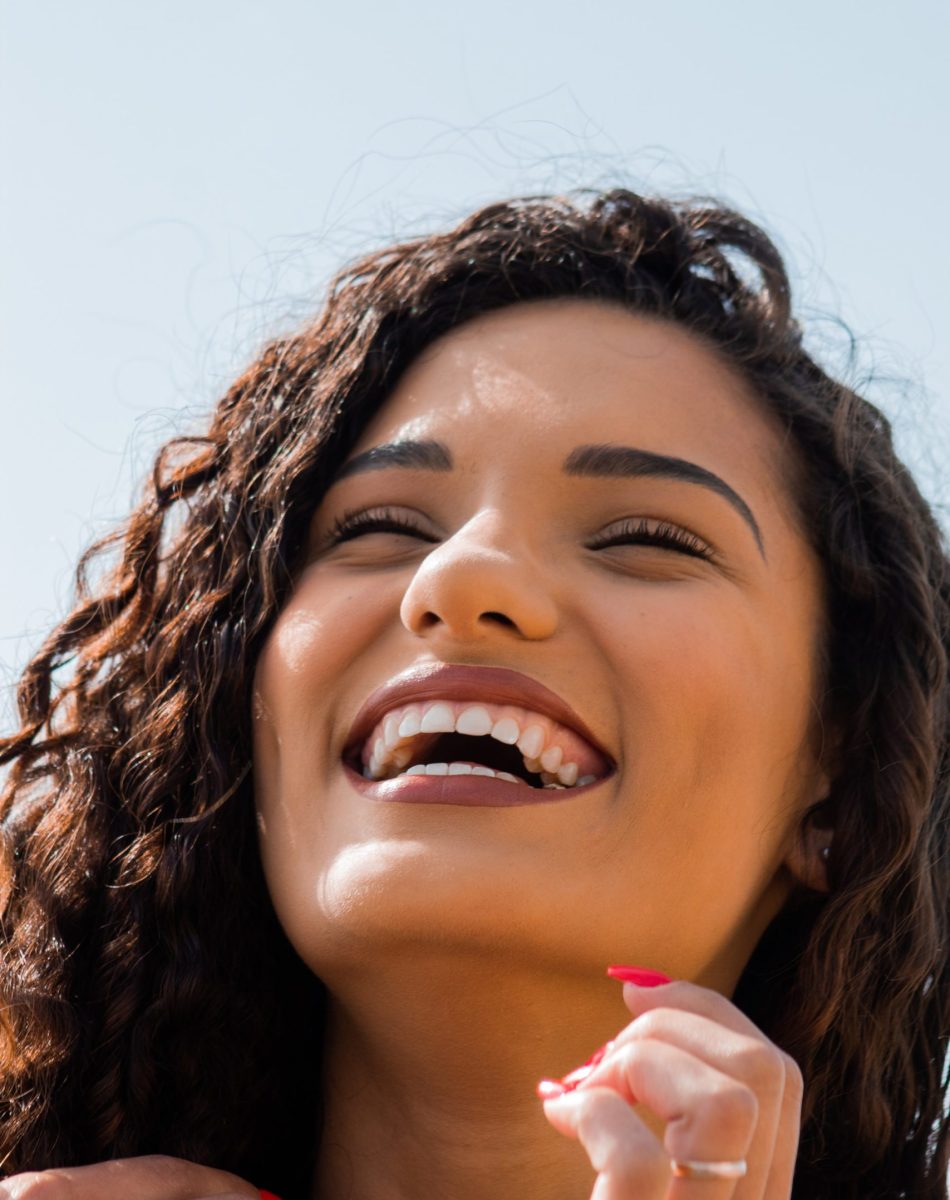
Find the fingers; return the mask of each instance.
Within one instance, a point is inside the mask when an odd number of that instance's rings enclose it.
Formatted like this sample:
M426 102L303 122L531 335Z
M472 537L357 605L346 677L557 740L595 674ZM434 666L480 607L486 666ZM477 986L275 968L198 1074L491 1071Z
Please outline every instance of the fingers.
M755 1129L758 1107L753 1092L678 1047L644 1038L612 1050L586 1081L563 1097L545 1102L545 1115L562 1132L580 1139L600 1176L594 1195L599 1200L660 1200L730 1200L735 1194L736 1180L696 1181L671 1178L670 1160L733 1161L744 1158ZM646 1127L631 1106L640 1103L661 1117L667 1128L662 1144Z
M229 1173L176 1158L156 1155L110 1161L87 1166L22 1173L0 1182L0 1200L130 1200L208 1200L259 1200L260 1192L250 1184Z
M669 1159L661 1144L624 1100L616 1092L606 1088L589 1088L543 1103L546 1117L561 1133L579 1139L599 1177L591 1200L666 1200L671 1178Z
M738 1082L753 1094L758 1107L754 1138L747 1153L748 1171L745 1182L738 1193L757 1197L763 1194L766 1179L776 1171L775 1158L780 1130L786 1126L795 1132L795 1149L797 1145L799 1091L794 1105L789 1097L786 1105L787 1075L786 1059L800 1079L800 1074L790 1059L759 1033L755 1037L734 1031L709 1018L677 1009L655 1008L640 1015L616 1038L612 1055L633 1054L636 1044L645 1041L657 1041L676 1047L726 1077ZM588 1082L600 1081L600 1072L594 1072ZM794 1148L790 1163L794 1167Z
M682 1161L719 1162L748 1161L747 1175L739 1180L668 1180L663 1200L786 1200L790 1195L798 1142L803 1079L797 1065L723 996L689 983L680 982L653 988L625 987L624 1000L636 1018L604 1049L601 1062L565 1078L564 1117L557 1118L559 1100L545 1103L545 1114L563 1133L572 1102L590 1125L585 1135L574 1121L571 1133L599 1151L611 1165L610 1187L616 1189L618 1179L632 1176L626 1155L646 1155L646 1172L659 1154ZM657 1116L666 1128L662 1145L632 1109L633 1104ZM616 1097L612 1109L572 1098L608 1091ZM596 1191L594 1196L629 1197L641 1195L628 1187L623 1191ZM622 1107L637 1119L636 1125L622 1124ZM599 1120L606 1123L598 1143L595 1128Z
M670 1157L689 1160L737 1160L745 1157L755 1131L759 1113L758 1101L752 1089L677 1046L661 1040L642 1038L630 1041L610 1053L578 1090L582 1094L586 1089L609 1087L629 1104L643 1104L659 1116L666 1126L664 1142Z
M676 1008L709 1018L728 1029L759 1039L765 1038L763 1032L729 1000L718 992L686 981L678 980L664 985L647 988L625 983L623 987L623 1001L634 1017L658 1007Z
M681 1047L718 1070L746 1084L755 1094L760 1110L754 1139L747 1156L749 1172L736 1191L737 1200L747 1197L785 1198L790 1194L798 1146L803 1088L802 1072L792 1058L773 1043L723 995L687 982L680 981L655 989L624 987L624 1001L636 1018L616 1039L617 1046L645 1037L658 1038Z

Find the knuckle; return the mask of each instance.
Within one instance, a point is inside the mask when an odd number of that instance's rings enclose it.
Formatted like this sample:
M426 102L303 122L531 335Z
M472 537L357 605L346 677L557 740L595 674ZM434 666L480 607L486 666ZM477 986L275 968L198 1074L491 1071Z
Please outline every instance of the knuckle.
M626 1073L634 1064L639 1056L642 1052L642 1048L639 1042L634 1040L626 1043L617 1049L611 1057L617 1064L620 1068L622 1072Z
M745 1144L757 1122L759 1106L755 1093L743 1084L732 1083L723 1086L707 1096L699 1103L695 1115L695 1124L700 1125L714 1142L722 1141L723 1145L734 1145Z
M782 1054L770 1043L753 1041L740 1053L739 1072L757 1092L768 1095L780 1095L784 1088L786 1069Z
M799 1104L801 1103L804 1093L804 1077L801 1069L796 1061L789 1054L779 1051L784 1069L784 1085L786 1095Z
M669 1031L671 1022L675 1018L676 1010L664 1007L658 1007L644 1012L631 1023L631 1031L636 1037L647 1038L660 1038Z
M166 1175L173 1172L180 1171L184 1161L167 1155L153 1154L139 1157L137 1161L142 1167Z

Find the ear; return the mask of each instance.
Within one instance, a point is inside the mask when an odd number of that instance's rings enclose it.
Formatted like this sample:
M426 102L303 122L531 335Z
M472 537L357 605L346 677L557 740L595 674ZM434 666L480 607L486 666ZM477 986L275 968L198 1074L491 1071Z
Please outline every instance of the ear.
M841 768L842 729L832 722L820 720L816 730L817 736L809 779L802 797L801 816L790 832L788 848L784 858L784 864L798 885L806 890L825 894L830 891L829 866L835 834L835 822L833 793L834 782Z
M785 856L785 865L799 885L809 890L827 894L830 890L828 867L835 830L823 821L824 803L817 810L813 809L808 812L797 829L792 832L791 844Z

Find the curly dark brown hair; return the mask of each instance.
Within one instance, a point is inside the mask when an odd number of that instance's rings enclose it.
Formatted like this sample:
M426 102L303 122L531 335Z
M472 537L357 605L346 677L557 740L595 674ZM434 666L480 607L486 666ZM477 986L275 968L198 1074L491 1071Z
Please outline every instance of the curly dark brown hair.
M90 547L79 564L76 605L27 666L18 688L19 731L0 743L0 763L11 763L0 809L0 1164L8 1172L157 1152L217 1165L295 1198L306 1195L318 1122L323 988L292 951L270 905L259 860L249 762L251 680L260 647L291 589L308 522L340 463L408 363L432 340L476 314L545 297L590 297L675 322L703 338L748 379L800 452L802 522L824 567L829 608L821 711L841 733L833 792L815 816L835 829L828 895L803 894L768 928L741 980L734 1000L801 1065L807 1086L794 1196L804 1200L943 1198L950 1140L944 1071L950 1018L948 963L950 752L950 560L937 522L893 448L888 422L870 403L827 375L804 349L781 256L761 228L714 204L668 202L618 190L591 195L533 197L483 207L450 231L373 252L336 276L319 317L298 333L273 341L219 403L204 434L170 440L159 453L144 498L123 527Z

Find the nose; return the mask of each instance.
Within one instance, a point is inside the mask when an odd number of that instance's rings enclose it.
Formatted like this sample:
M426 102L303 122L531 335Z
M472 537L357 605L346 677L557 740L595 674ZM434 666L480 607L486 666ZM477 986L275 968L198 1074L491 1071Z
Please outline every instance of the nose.
M548 578L535 557L509 535L497 514L481 514L428 554L414 574L401 602L400 617L405 627L418 636L431 637L446 634L461 640L478 641L504 630L516 638L533 640L549 638L557 629L558 615Z

